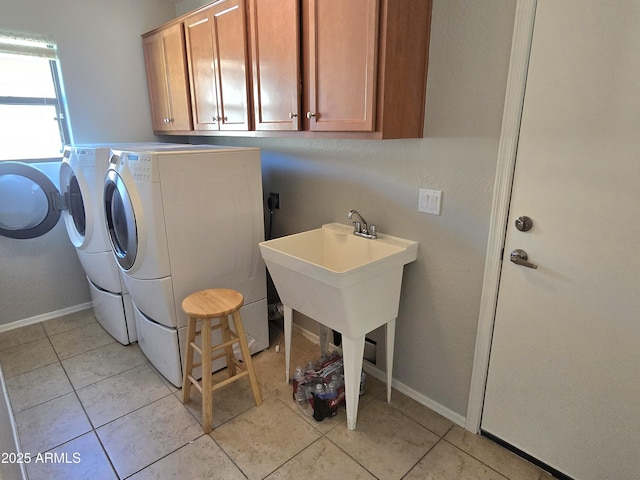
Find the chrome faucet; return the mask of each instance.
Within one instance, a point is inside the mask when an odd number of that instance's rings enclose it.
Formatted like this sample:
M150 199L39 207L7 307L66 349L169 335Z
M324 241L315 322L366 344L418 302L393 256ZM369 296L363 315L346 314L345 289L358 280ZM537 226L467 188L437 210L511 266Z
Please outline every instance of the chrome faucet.
M367 222L358 211L354 209L349 211L347 217L348 219L352 219L355 214L359 219L352 222L354 225L354 234L360 236L367 238L373 239L377 238L377 229L375 225L368 226Z

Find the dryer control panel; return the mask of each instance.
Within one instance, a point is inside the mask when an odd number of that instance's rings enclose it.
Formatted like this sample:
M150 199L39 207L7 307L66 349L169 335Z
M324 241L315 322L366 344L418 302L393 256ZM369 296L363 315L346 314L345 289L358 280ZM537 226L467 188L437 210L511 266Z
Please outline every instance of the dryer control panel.
M125 153L124 156L126 163L135 181L142 182L148 182L159 181L154 178L152 164L152 159L151 155L147 154Z

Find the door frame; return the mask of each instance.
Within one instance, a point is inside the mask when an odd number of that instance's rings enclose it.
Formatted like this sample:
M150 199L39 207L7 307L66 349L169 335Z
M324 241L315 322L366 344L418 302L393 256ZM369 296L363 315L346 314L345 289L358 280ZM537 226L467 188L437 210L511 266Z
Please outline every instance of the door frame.
M476 433L480 431L484 398L498 294L503 254L516 158L534 25L537 0L517 0L513 34L499 148L486 257L475 350L465 426L467 430Z

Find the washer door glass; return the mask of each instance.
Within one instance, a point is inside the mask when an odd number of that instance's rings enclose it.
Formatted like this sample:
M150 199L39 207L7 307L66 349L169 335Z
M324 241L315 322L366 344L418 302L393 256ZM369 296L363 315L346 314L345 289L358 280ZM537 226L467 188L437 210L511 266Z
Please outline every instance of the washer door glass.
M22 239L35 238L48 232L56 225L61 215L61 210L54 204L61 194L50 179L42 171L31 165L20 162L0 162L0 235L11 238Z
M86 217L84 203L79 184L75 173L71 178L68 186L69 200L69 211L76 229L79 234L84 237L86 230Z
M104 203L106 222L110 240L112 247L119 265L125 270L129 270L133 265L135 261L138 249L137 238L137 230L135 216L131 200L123 181L116 171L110 170L107 174L105 182L104 199Z

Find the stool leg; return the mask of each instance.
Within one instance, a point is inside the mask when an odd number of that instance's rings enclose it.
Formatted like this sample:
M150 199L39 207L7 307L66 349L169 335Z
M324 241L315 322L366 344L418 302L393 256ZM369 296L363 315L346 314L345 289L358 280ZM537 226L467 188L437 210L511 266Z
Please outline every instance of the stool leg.
M201 331L202 347L202 402L203 424L203 432L208 433L212 431L213 424L212 413L212 382L211 349L211 318L202 319Z
M192 373L193 367L193 360L194 350L191 344L195 341L197 319L189 317L188 322L186 346L183 363L184 367L182 389L182 402L186 403L190 400L191 384L189 377Z
M225 350L227 365L227 371L230 378L236 375L236 366L234 360L233 344L225 346ZM226 315L220 318L221 321L222 341L225 342L232 340L232 337L230 332L228 316Z
M262 400L260 391L248 346L244 329L239 311L237 310L232 313L232 316L238 337L242 353L244 363L248 373L253 393L256 406L260 406L262 404Z

